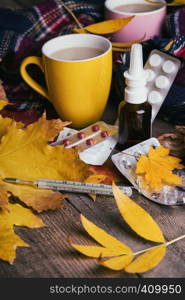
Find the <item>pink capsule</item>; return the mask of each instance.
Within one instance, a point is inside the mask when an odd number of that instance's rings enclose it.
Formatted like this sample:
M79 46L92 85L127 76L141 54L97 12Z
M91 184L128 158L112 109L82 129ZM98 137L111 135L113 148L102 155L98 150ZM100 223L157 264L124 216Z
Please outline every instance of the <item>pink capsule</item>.
M92 127L92 131L96 132L97 131L100 129L99 125L93 125Z
M70 140L69 139L65 139L63 142L63 144L65 147L69 145L70 144Z
M104 138L110 135L109 134L107 131L103 131L101 134L102 137Z
M94 143L93 139L91 138L89 139L87 139L86 142L87 145L93 145Z
M85 133L83 132L79 132L77 135L79 139L83 139L85 137Z

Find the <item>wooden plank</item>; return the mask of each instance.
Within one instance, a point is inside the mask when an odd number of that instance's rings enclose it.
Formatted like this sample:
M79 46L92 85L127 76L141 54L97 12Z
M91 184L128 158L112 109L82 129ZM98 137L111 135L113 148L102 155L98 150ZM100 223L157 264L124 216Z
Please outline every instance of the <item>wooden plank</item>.
M47 225L49 227L37 229L18 228L16 231L24 240L30 244L30 248L18 248L17 253L17 257L13 265L9 265L8 263L0 261L0 278L14 277L15 278L22 277L26 278L33 277L35 278L40 277L47 278L45 277L54 278L92 278L107 277L114 278L137 277L134 275L128 275L121 271L119 272L115 272L99 266L96 261L96 259L91 259L80 254L69 245L68 240L69 235L73 237L73 240L78 241L79 244L93 244L93 242L83 230L79 220L79 212L66 201L64 209L60 209L55 211L51 211L40 214L40 216ZM78 204L78 197L76 197L77 202Z
M105 197L107 198L98 197L96 202L89 201L85 196L74 197L72 194L68 200L88 218L100 226L102 223L104 229L131 247L135 251L151 247L156 244L145 241L132 232L124 222L117 209L114 201L112 197ZM174 208L162 206L151 201L143 197L137 193L134 198L136 202L149 212L159 225L163 232L166 240L170 240L185 233L184 214L184 206ZM185 277L185 241L183 240L168 247L166 256L157 267L152 270L142 274L139 276L148 277Z

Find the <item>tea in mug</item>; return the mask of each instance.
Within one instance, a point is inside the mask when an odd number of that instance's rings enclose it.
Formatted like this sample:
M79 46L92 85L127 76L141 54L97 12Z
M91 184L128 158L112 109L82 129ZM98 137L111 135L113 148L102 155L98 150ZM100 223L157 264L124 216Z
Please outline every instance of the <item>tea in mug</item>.
M104 53L105 52L101 49L90 47L73 47L71 48L65 48L58 50L50 55L55 59L64 60L84 60L92 58L100 55Z
M153 11L162 7L162 5L158 4L160 5L146 4L148 3L144 4L140 3L136 3L134 4L129 4L121 5L114 7L115 10L123 12L136 13L140 13Z

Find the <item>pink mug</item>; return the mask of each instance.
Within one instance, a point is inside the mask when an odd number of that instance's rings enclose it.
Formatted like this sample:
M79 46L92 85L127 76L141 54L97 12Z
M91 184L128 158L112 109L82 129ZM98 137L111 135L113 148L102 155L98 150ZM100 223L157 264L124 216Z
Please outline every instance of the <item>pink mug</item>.
M161 4L151 4L143 0L105 0L105 19L125 18L131 16L135 17L125 26L121 29L112 34L112 41L119 42L127 42L140 39L144 37L143 40L147 40L155 36L160 36L162 27L166 14L166 6L162 3L166 3L161 0Z

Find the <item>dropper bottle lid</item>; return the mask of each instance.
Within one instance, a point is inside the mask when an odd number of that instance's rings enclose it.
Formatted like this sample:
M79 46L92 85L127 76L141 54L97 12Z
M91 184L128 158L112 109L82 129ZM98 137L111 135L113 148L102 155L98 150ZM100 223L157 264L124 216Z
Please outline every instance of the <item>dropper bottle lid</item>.
M148 74L143 68L143 59L142 46L139 44L134 44L131 46L130 61L130 65L128 70L124 72L124 76L126 79L125 97L125 101L129 103L137 104L145 102L147 99L147 90L146 86Z

